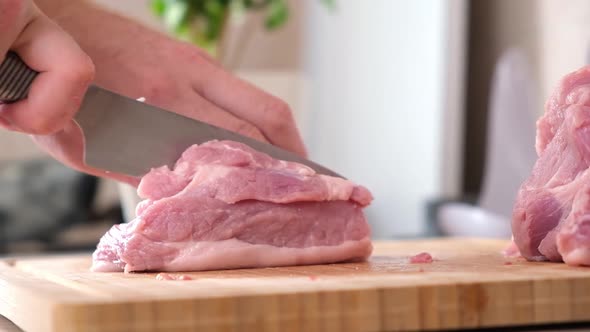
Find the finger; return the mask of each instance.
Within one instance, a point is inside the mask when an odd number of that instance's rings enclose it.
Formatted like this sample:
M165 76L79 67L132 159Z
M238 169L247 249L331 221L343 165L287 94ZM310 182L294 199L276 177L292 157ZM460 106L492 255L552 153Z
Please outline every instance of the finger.
M90 167L86 165L83 159L84 146L83 144L84 140L81 128L73 121L70 121L60 132L50 135L33 135L32 137L36 144L38 145L55 159L76 170L99 177L109 178L127 183L131 185L137 186L140 179L126 175L106 171Z
M249 83L238 78L220 68L203 63L200 67L200 77L204 77L193 85L195 90L205 98L219 107L251 123L260 129L264 135L271 143L304 156L306 156L306 150L297 128L291 111L287 104L275 97L268 94Z
M172 107L172 109L185 116L205 122L261 141L268 142L262 132L254 125L237 117L232 114L225 111L193 92L192 91L193 97L190 101L180 102Z
M94 76L94 67L90 59L78 46L74 40L44 15L40 14L29 23L19 36L12 49L19 54L23 61L40 73L32 83L27 99L13 104L0 105L0 111L4 119L8 121L14 126L25 132L35 134L50 134L59 131L68 123L80 106L82 98Z
M193 62L197 62L201 60L205 60L209 63L220 68L221 66L220 62L211 56L205 51L199 48L194 46L194 44L187 42L177 42L175 41L170 48L171 52L170 56L177 58L183 58Z
M149 104L167 109L190 118L196 119L255 139L267 142L262 132L255 126L247 121L243 120L211 103L193 91L189 90L184 92L178 91L178 98L173 98L174 103L163 103L159 100L154 100L146 99L145 102Z

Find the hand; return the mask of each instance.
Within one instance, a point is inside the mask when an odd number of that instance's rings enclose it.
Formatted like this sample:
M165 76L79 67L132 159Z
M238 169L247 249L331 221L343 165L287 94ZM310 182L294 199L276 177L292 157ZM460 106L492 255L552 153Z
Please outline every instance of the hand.
M303 155L307 154L288 106L280 100L227 73L203 52L194 46L176 41L164 35L146 28L129 20L81 1L39 0L36 2L67 31L71 34L92 59L96 67L96 84L132 98L146 97L146 102L192 118L198 119L261 140L266 141ZM36 142L58 159L75 168L93 174L114 178L132 183L134 181L115 174L105 174L89 168L82 163L82 133L75 127L68 127L59 133L49 136L35 136Z
M306 153L289 107L282 101L229 74L203 52L191 45L179 42L146 30L139 35L126 37L120 36L122 42L128 46L115 57L94 58L97 64L97 83L103 86L133 98L144 97L148 103L246 135L263 141L267 141L302 155Z
M40 11L31 0L1 0L0 5L0 63L10 49L15 51L29 67L34 69L40 73L32 83L28 98L17 103L0 105L0 126L7 129L32 134L52 134L61 130L71 121L72 116L78 108L82 97L94 76L94 67L90 59L70 36Z
M50 155L75 169L99 176L106 176L105 172L87 167L82 161L83 149L81 131L72 119L81 104L82 98L94 76L94 66L90 58L78 45L75 40L50 19L30 0L0 0L0 57L2 61L9 50L15 51L27 65L39 73L32 83L27 98L16 103L0 105L0 126L6 129L31 134ZM130 183L135 183L136 179L117 175L111 177Z
M160 33L150 30L122 17L84 3L80 3L67 9L67 14L55 12L56 21L72 35L93 60L96 67L96 84L132 98L145 97L147 103L193 118L201 120L260 140L269 142L302 155L307 155L289 108L284 102L235 77L221 68L217 63L196 47L172 39ZM76 140L77 133L70 133L69 136L37 137L37 143L52 151L52 145L61 141ZM78 164L81 150L72 150L65 153L70 159L70 164ZM41 6L51 0L38 0Z

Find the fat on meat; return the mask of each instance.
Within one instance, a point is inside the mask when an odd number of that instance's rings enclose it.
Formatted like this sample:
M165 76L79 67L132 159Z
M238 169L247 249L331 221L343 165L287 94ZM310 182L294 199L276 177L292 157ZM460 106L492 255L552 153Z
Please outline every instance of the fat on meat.
M369 190L345 179L318 174L309 167L296 163L274 159L243 144L231 141L213 141L188 148L171 170L166 166L154 169L142 178L137 191L143 201L136 207L137 217L129 223L114 225L101 239L93 255L92 271L106 272L159 271L170 272L317 264L364 260L372 253L370 229L363 210L374 199Z

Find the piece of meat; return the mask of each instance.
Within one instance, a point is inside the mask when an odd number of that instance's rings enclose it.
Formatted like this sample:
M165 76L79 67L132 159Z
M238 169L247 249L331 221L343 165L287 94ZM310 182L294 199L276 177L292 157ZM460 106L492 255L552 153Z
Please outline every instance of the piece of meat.
M115 225L102 237L94 254L92 271L189 271L328 263L366 259L372 252L369 226L362 210L374 199L368 190L347 180L318 174L304 165L274 159L237 142L213 141L186 149L172 171L166 167L154 169L142 178L137 192L144 200L136 207L137 218L127 224Z
M529 260L538 261L546 260L561 261L574 265L590 265L590 226L587 215L590 211L590 200L589 196L590 174L590 67L585 67L566 76L561 82L547 103L545 114L537 123L537 132L536 149L539 157L534 166L530 176L521 186L517 195L513 212L512 225L514 240L522 256Z
M572 211L561 227L556 237L557 248L563 259L567 264L574 265L590 265L590 182L585 184L578 192L574 198Z
M167 273L160 273L156 275L156 280L175 280L184 281L193 280L191 276L187 275L174 275Z
M413 264L422 264L427 263L425 264L431 263L433 262L433 258L430 254L426 252L422 252L409 258L409 262Z
M513 238L510 243L502 252L503 255L508 258L520 257L521 255L517 245L515 243Z

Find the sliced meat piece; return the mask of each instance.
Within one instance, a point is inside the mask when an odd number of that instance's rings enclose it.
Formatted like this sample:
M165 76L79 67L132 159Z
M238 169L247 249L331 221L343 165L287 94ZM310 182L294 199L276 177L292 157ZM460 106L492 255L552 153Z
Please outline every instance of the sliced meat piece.
M426 252L422 252L409 258L409 262L413 264L431 263L433 262L433 258L430 254Z
M572 211L556 236L557 247L564 261L570 265L590 265L590 182L587 182L578 192L575 198Z
M564 78L547 104L545 115L537 122L537 152L539 156L528 179L523 183L517 195L513 213L512 225L514 240L522 255L529 260L539 261L543 260L558 261L564 260L568 263L579 265L590 265L590 252L587 251L588 235L584 235L587 228L586 216L589 212L588 186L590 181L590 66L570 74Z
M327 263L366 259L372 252L369 227L362 209L374 199L368 190L347 180L317 174L311 169L303 165L273 159L240 143L224 141L213 141L187 149L171 171L166 167L154 169L141 180L137 193L145 200L137 206L137 218L128 224L116 225L102 238L93 256L93 271L189 271Z

